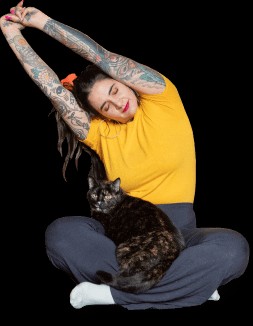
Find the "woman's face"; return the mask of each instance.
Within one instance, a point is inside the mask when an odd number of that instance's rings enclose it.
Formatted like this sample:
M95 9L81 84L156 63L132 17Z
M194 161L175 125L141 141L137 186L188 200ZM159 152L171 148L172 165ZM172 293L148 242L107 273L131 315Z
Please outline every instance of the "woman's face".
M137 98L135 94L132 89L121 83L113 79L108 78L103 80L98 81L94 84L90 93L88 99L92 107L98 112L105 117L122 123L126 123L132 120L137 110L138 104Z

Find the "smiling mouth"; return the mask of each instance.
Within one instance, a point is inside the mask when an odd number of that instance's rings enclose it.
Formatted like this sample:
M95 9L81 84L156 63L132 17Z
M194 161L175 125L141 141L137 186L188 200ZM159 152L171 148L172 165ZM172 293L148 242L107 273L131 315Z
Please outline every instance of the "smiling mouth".
M129 107L129 101L128 101L123 111L123 113L127 111Z

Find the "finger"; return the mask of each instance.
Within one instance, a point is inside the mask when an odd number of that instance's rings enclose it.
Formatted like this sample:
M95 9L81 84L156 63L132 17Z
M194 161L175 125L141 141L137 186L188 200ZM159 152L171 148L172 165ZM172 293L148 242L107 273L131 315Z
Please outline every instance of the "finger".
M10 8L10 13L15 14L16 7L17 8L22 8L23 6L23 1L21 1L16 5L18 6L14 6Z
M15 14L16 8L17 7L13 7L10 9L10 13L12 14ZM20 9L19 7L20 12L23 12L26 8L27 7L23 7Z
M22 17L21 16L24 9L23 6L23 0L21 0L17 5L15 8L15 15L19 17L21 21Z
M20 19L15 15L9 14L5 16L5 19L8 21L16 22L20 22Z
M15 15L15 8L17 7L13 7L10 9L10 13L14 15ZM26 8L27 7L22 7L23 12Z
M24 17L28 14L26 13L30 13L29 12L28 8L24 7L23 9L24 9L21 14L21 21L23 21Z
M21 0L17 5L16 7L21 8L23 7L23 1L25 0Z

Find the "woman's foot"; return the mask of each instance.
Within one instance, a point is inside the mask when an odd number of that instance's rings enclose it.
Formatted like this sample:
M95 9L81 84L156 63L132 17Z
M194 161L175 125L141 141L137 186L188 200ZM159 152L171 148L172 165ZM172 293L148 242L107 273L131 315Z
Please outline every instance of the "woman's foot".
M70 303L74 308L79 309L85 306L90 305L104 305L115 304L111 294L110 287L106 285L102 284L99 285L88 282L83 282L74 287L70 294Z
M220 296L217 290L215 290L213 294L212 294L208 300L217 301L220 299Z

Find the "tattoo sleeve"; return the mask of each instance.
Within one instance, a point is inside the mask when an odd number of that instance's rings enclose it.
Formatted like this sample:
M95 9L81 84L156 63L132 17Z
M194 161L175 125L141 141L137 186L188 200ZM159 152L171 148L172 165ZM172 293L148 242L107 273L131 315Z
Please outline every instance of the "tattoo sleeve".
M10 39L9 42L20 62L27 73L35 83L50 100L55 108L77 137L78 139L82 140L86 138L89 129L90 121L89 114L79 107L72 93L63 87L58 77L54 72L36 53L30 46L21 34L19 34Z
M61 23L50 18L44 26L43 31L73 51L87 60L99 66L104 71L108 73L112 77L130 86L135 86L136 89L141 91L145 89L152 88L159 90L164 87L165 84L161 74L146 66L138 63L128 58L108 51L101 46L88 36L85 34L67 25Z

